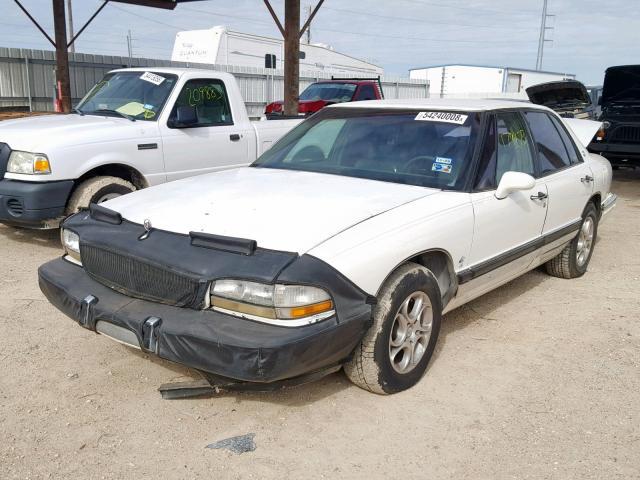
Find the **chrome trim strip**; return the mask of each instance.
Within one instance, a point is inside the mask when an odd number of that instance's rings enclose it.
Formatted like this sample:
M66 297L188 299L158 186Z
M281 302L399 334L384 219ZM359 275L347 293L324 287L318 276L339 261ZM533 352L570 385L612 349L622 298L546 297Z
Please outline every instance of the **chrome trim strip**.
M229 310L219 307L212 307L213 310L230 315L267 324L285 327L297 327L310 325L326 319L335 315L335 310L334 310L295 320L287 320L271 319Z
M98 320L96 324L96 332L109 338L119 343L141 350L137 336L131 330L118 326L106 321L102 321Z
M601 218L610 213L612 209L616 206L617 202L617 195L612 193L609 193L601 205Z

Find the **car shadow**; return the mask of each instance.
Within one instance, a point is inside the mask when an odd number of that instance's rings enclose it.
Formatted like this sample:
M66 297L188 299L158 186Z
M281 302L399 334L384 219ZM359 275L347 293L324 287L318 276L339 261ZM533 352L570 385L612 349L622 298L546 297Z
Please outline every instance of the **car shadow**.
M61 248L60 237L60 233L59 229L40 230L9 226L5 225L0 225L0 237L10 241L59 249Z
M294 407L307 405L335 395L341 391L351 387L358 388L351 384L342 371L338 371L317 380L295 386L280 388L270 391L241 390L213 392L209 395L181 399L177 401L199 401L220 398L234 398L238 404L247 401L255 401L266 402ZM135 355L143 361L149 361L171 372L166 378L166 383L198 381L204 379L197 371L130 347L120 346L129 354Z
M493 316L494 311L538 286L550 277L547 273L542 271L542 266L513 280L446 314L443 318L437 346L429 366L431 368L441 353L447 354L447 336L476 322L496 322L500 320Z

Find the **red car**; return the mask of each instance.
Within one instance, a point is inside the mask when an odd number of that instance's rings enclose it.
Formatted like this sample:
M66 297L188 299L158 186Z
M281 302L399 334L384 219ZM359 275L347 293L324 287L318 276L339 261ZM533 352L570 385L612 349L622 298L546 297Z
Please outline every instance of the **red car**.
M375 100L384 98L379 78L373 79L355 79L333 78L330 80L316 82L310 85L300 94L298 112L303 115L310 115L320 110L325 106L336 103L348 102L366 100ZM275 116L283 114L283 100L278 100L267 105L265 111L266 116Z

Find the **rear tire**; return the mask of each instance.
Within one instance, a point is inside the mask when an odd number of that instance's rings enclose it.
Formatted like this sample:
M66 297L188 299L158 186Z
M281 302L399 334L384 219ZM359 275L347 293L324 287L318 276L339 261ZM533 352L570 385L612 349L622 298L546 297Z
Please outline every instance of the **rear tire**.
M390 394L405 390L413 386L422 378L435 348L440 328L442 311L441 298L437 281L431 271L414 263L406 263L393 272L382 288L373 315L373 323L360 344L356 349L353 357L344 367L347 377L360 388L379 394Z
M546 269L548 274L559 278L570 279L579 277L585 274L595 246L595 241L597 237L598 219L598 213L593 203L589 203L583 213L583 220L577 235L558 255L546 263Z
M86 208L92 203L100 203L117 197L135 191L136 187L130 182L119 177L107 176L99 176L87 180L81 183L73 192L67 206L67 215L75 213L82 208Z

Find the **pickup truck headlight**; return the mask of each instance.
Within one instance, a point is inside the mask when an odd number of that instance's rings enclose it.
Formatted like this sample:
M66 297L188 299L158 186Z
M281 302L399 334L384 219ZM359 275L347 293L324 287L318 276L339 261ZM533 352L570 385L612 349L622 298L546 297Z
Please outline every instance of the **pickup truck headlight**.
M65 228L61 228L61 242L64 250L67 256L72 262L82 266L81 260L79 242L79 236L75 233Z
M20 151L12 151L9 158L7 166L7 172L11 173L26 174L50 174L51 170L49 161L46 155Z
M212 309L262 322L285 326L299 326L314 323L332 316L335 312L333 303L328 293L320 288L304 285L284 285L280 284L272 285L233 279L218 280L212 285L210 298Z

